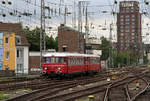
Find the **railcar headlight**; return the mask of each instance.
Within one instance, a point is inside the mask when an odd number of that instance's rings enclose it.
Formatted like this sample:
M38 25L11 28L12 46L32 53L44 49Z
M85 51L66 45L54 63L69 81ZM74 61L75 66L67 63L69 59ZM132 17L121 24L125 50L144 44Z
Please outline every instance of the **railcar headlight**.
M45 69L46 70L48 70L47 66Z
M57 68L57 72L61 73L61 68Z

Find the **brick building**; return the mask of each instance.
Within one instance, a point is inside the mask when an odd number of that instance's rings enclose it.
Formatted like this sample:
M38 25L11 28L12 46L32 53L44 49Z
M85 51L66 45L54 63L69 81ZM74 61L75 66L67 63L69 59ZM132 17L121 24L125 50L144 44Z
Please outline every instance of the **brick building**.
M70 27L68 27L62 24L62 26L61 24L58 28L58 51L61 52L75 52L84 53L85 51L85 43L84 34L80 32L79 32L76 30Z
M139 2L135 1L123 1L121 2L120 3L120 9L118 14L117 15L117 33L118 47L117 45L118 52L125 52L130 51L136 54L137 55L141 55L142 51L142 44L141 27L141 13L139 11Z

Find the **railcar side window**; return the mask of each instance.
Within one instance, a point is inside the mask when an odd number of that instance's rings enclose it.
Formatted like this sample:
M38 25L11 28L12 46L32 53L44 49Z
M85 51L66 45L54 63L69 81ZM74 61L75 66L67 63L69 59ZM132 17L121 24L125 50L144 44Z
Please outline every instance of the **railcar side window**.
M84 63L84 62L83 58L69 58L69 63L68 61L69 65L83 65Z
M73 58L69 58L69 62L68 63L69 65L73 65Z
M95 58L90 58L90 64L99 64L99 59Z

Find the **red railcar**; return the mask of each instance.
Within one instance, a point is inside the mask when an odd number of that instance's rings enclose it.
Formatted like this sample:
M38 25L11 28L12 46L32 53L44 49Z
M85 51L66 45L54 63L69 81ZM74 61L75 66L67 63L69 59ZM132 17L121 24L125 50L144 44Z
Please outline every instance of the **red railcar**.
M101 69L100 64L100 57L96 55L85 54L73 53L48 53L43 56L44 60L44 63L42 65L42 74L47 75L51 77L56 76L63 76L76 74L83 73L96 72L100 70Z

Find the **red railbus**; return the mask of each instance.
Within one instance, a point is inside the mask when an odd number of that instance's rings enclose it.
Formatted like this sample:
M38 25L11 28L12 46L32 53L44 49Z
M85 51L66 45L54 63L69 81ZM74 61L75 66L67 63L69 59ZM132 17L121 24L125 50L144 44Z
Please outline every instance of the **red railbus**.
M72 75L76 74L80 74L82 73L87 74L91 72L97 72L101 69L100 62L100 56L96 55L87 54L71 53L60 53L57 52L53 53L48 53L43 56L44 62L42 65L42 73L43 75L47 75L51 77L60 76Z

